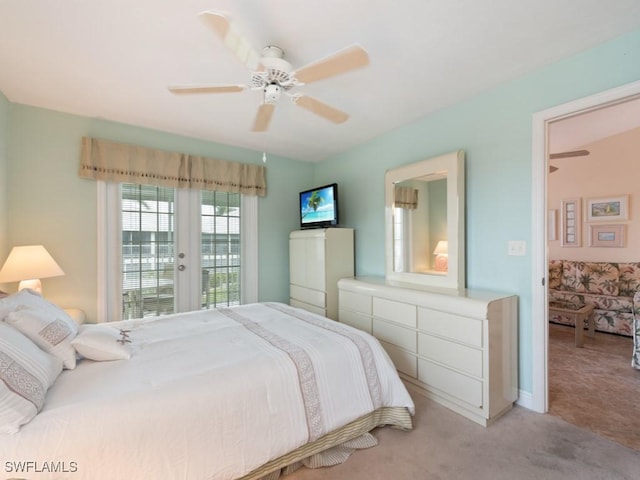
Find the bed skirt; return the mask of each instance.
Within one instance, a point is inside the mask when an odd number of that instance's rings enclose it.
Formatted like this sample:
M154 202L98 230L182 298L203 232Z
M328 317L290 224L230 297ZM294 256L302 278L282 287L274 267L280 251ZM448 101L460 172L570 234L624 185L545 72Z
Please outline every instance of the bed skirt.
M411 415L405 407L383 407L350 423L335 431L331 432L316 440L306 444L289 453L271 461L237 480L276 480L283 474L290 473L302 465L302 461L312 456L360 437L377 427L390 426L406 430L412 429Z

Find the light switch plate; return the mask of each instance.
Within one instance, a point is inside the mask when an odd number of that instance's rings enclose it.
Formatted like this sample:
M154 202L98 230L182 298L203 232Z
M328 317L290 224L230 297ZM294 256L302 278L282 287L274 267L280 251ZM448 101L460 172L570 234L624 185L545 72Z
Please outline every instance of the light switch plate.
M508 242L508 255L513 256L524 256L526 253L526 241L517 241L513 240Z

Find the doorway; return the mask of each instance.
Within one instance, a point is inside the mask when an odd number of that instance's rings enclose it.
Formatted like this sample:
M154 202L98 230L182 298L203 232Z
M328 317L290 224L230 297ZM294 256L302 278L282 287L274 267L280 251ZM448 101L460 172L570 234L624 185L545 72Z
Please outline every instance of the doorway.
M181 189L98 181L98 323L125 318L135 318L255 302L258 298L257 197L230 193Z
M630 99L640 97L640 81L610 90L571 102L534 114L533 119L532 160L532 231L536 233L532 237L532 272L534 280L532 290L532 396L529 408L545 414L549 410L548 387L548 338L549 333L547 303L548 258L547 249L548 228L547 219L547 180L549 145L548 131L550 123L617 104L623 103Z

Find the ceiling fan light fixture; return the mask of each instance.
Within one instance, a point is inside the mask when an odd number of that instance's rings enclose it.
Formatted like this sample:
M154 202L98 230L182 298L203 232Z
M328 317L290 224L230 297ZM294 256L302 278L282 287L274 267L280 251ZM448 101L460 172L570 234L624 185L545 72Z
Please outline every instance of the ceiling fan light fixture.
M264 87L264 103L271 104L275 104L279 101L281 94L282 89L279 85L275 84L270 84Z
M263 58L278 58L282 59L284 56L284 50L277 46L273 45L267 45L269 46L265 46L262 50L262 54Z

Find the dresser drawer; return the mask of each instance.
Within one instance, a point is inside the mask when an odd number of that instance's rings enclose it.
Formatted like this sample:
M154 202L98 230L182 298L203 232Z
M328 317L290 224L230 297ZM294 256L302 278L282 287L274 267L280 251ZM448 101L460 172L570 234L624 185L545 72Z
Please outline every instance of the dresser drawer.
M470 318L424 308L418 308L418 327L420 330L480 348L483 348L483 324L482 320L474 319Z
M340 308L339 311L339 321L346 324L364 331L370 334L372 333L372 320L370 316L366 315L356 312Z
M326 299L325 292L320 291L299 286L299 285L290 284L290 296L291 298L320 308L325 310L326 304Z
M375 297L373 299L373 316L393 321L394 322L414 328L416 327L416 314L417 306Z
M339 293L339 307L369 315L371 315L372 309L372 297L369 295L346 291L341 290Z
M294 307L301 308L310 312L318 314L326 317L327 313L325 309L303 302L297 300L293 298L290 298L290 305Z
M419 357L418 362L418 379L427 385L443 392L476 408L482 408L483 402L482 382L478 380L436 364L430 362Z
M417 378L417 357L409 352L384 341L379 341L393 362L397 370L414 378Z
M483 351L477 349L419 332L418 337L418 354L423 357L433 360L474 376L478 377L482 377L483 373Z
M373 321L373 335L379 339L400 347L413 353L417 353L417 346L416 331L412 330L374 318Z

